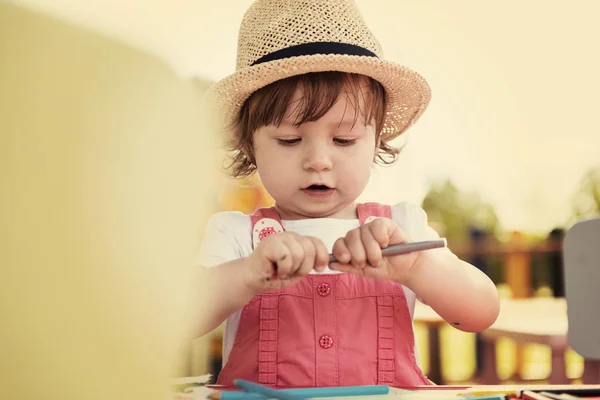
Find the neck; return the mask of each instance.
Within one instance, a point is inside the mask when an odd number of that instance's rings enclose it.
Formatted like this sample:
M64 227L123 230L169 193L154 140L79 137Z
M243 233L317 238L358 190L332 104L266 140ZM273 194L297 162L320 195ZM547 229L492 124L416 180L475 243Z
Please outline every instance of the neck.
M357 213L357 208L356 203L353 202L345 207L331 210L326 212L317 214L311 213L304 213L298 210L289 210L276 204L275 203L275 208L282 220L298 220L302 219L325 218L350 219L354 219L358 218Z

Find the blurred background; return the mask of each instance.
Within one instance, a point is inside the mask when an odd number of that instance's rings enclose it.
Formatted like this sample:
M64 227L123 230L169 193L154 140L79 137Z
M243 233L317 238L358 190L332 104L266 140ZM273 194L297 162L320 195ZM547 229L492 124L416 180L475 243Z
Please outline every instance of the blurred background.
M203 111L202 94L210 84L234 71L238 25L251 0L223 0L213 4L203 0L141 1L18 0L0 2L0 262L3 276L0 280L0 372L4 378L0 389L15 398L74 398L86 390L87 398L156 397L162 378L172 375L189 376L220 371L220 329L180 349L174 344L179 334L186 283L208 214L226 209L247 212L272 203L256 178L234 182L221 172L220 137ZM398 164L374 169L371 182L360 200L393 203L405 200L423 205L433 226L456 253L485 271L495 282L508 309L507 321L524 321L549 307L564 313L561 246L563 233L577 220L600 215L600 125L597 116L600 60L595 50L600 31L596 20L600 6L594 1L423 1L357 0L363 15L383 46L387 58L418 70L429 82L433 95L430 106L419 122L394 144L405 146ZM565 344L566 318L540 320L549 332L521 332L524 338L507 336L491 342L488 337L460 332L419 311L415 326L423 368L439 382L448 383L579 380L583 370L583 359ZM486 375L490 362L496 368L494 379ZM173 362L175 352L186 354L180 363ZM513 303L540 298L538 303Z

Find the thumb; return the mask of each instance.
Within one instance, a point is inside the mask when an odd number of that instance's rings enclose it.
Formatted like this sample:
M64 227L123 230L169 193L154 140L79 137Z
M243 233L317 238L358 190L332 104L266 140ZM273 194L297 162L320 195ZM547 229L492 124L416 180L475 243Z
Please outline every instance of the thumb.
M403 230L396 224L394 223L388 228L389 238L389 244L391 245L396 244L403 243L407 241L407 237Z

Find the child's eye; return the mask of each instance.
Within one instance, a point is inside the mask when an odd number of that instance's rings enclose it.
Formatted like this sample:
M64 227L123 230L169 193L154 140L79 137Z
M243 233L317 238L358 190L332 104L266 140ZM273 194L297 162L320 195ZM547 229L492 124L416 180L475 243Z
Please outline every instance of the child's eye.
M334 142L340 145L344 146L353 145L356 141L356 139L348 139L338 138L334 138Z
M277 140L280 145L289 146L291 146L300 142L301 139L299 138L287 139L280 139L278 138Z

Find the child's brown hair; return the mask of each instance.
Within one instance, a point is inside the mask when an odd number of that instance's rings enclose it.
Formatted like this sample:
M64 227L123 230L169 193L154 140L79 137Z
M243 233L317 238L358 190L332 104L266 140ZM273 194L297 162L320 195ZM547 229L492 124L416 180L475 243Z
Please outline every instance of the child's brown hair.
M277 81L254 92L245 102L233 125L233 138L230 144L230 149L233 153L229 167L234 177L243 177L252 174L256 169L253 148L253 136L255 131L263 126L280 124L297 89L301 88L303 96L296 109L297 115L295 123L298 126L306 122L318 120L333 107L340 94L344 90L355 111L355 122L361 112L367 124L374 119L378 151L377 158L384 164L390 164L396 161L399 150L389 145L380 135L386 113L386 100L384 87L372 78L361 75L332 71L303 74ZM364 110L360 108L359 98L363 98ZM368 89L367 93L363 92L365 85Z

